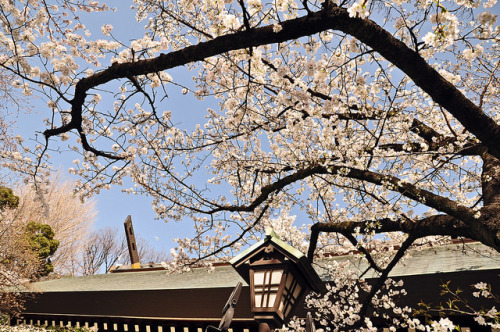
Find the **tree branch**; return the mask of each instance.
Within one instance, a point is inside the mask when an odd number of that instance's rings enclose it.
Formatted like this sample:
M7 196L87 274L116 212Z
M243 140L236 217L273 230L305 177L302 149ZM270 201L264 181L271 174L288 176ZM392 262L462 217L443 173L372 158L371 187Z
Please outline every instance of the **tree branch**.
M475 211L465 206L459 204L450 199L433 193L424 189L420 189L411 183L405 182L394 176L380 174L372 171L337 165L327 166L318 165L309 167L299 170L292 174L286 176L266 186L262 187L261 192L253 201L246 205L239 206L231 205L224 205L208 212L211 214L222 211L228 211L232 212L241 211L251 212L258 206L269 198L273 194L279 191L288 185L304 179L310 176L324 174L337 175L368 182L386 187L390 190L440 211L460 220L470 226L478 221L475 215Z
M364 234L374 232L378 233L401 232L412 235L416 239L432 235L474 238L473 232L471 232L471 228L460 220L446 215L433 215L414 222L408 219L392 219L386 218L375 220L358 221L356 222L348 221L336 223L317 223L311 226L311 230L310 243L307 256L311 263L314 259L314 252L317 246L317 240L320 232L330 233L351 234L358 232ZM376 228L369 226L375 223L378 224Z
M366 317L367 311L370 305L373 298L382 287L387 279L390 272L401 259L405 255L406 251L413 243L417 239L413 236L411 234L403 243L391 261L383 271L379 277L376 282L372 287L368 295L364 299L359 314L360 317L356 324L353 325L352 328L356 329L360 327L364 322L364 318Z
M422 90L429 94L434 101L444 107L449 112L468 130L483 142L488 148L490 153L500 159L500 126L476 105L462 94L456 87L446 80L434 69L416 52L371 20L350 17L346 9L335 6L327 6L321 11L309 14L304 17L288 20L281 23L282 30L273 32L273 26L265 26L222 36L166 54L162 54L155 58L129 63L114 64L105 70L80 80L76 85L74 98L72 102L72 119L68 125L58 128L50 129L45 132L46 138L76 128L81 119L82 106L89 90L116 79L162 71L194 62L229 51L269 44L279 43L318 33L330 29L342 31L355 37L379 53L409 76Z

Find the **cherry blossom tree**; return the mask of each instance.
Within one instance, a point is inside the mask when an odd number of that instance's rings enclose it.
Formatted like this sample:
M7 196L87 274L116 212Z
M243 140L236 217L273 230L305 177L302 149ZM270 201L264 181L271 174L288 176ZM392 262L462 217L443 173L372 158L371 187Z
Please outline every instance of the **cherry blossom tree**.
M245 0L176 1L136 0L130 3L139 22L146 27L142 38L129 41L115 38L110 23L101 27L102 38L93 38L83 19L109 7L96 1L1 0L0 66L18 77L15 83L27 95L34 93L46 96L48 113L43 141L30 150L39 166L46 165L50 150L58 146L57 137L79 154L70 171L79 176L78 190L86 195L132 180L131 193L149 195L159 219L187 222L188 217L194 222L195 237L179 239L174 264L193 257L201 259L216 255L228 255L256 237L265 225L273 225L290 242L306 251L310 259L326 251L359 250L380 278L374 285L366 286L365 298L353 309L351 328L370 327L365 315L381 298L389 273L411 247L444 236L472 238L500 252L500 173L499 76L499 29L496 23L496 1L466 0L444 1L406 0ZM203 100L218 100L218 107L195 111L186 106L170 110L169 97L177 92ZM194 72L192 83L176 79L171 72L176 67ZM180 113L199 118L197 127L182 126ZM293 220L296 214L305 221L303 227Z
M1 159L0 164L0 183L3 185L15 185L26 171L26 160L21 159L21 155L18 151L17 140L21 138L15 138L12 132L12 128L15 124L15 120L20 112L30 112L30 105L27 97L22 95L18 89L10 83L15 80L15 75L5 70L0 69L0 155Z

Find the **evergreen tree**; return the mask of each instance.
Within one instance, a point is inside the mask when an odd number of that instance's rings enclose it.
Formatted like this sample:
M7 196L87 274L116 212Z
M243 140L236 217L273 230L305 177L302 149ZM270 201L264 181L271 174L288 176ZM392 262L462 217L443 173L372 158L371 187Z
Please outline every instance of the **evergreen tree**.
M12 189L4 187L0 187L0 211L3 211L5 207L10 208L15 208L18 206L19 202L19 197L15 195L14 194L12 190Z
M28 242L31 248L41 260L41 265L38 277L46 276L54 270L54 267L50 259L57 249L59 245L59 241L54 238L55 234L50 226L51 225L33 222L29 222L26 227L26 233L28 238Z

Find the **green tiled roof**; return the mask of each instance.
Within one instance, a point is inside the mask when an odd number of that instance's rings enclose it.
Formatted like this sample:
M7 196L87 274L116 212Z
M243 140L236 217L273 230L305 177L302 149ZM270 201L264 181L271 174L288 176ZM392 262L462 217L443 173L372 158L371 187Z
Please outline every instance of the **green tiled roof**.
M411 256L407 257L401 262L394 267L390 274L391 277L401 277L405 276L457 272L462 271L493 270L500 269L500 253L477 242L472 242L463 244L450 244L427 248L423 249L419 251L415 250L411 250ZM328 265L328 261L334 260L340 262L350 261L352 269L356 272L364 271L368 266L367 262L359 255L345 255L323 260L317 265L324 266ZM370 276L374 277L375 273Z
M206 268L194 268L189 272L168 274L163 270L111 273L91 276L71 277L38 282L31 285L31 291L50 292L77 291L107 291L130 290L180 289L209 288L215 288L234 287L238 281L244 282L231 266L217 266L214 273L208 272Z
M212 274L205 268L194 268L189 272L178 274L168 274L162 270L112 273L101 275L55 279L33 283L30 288L32 291L49 292L64 292L142 290L169 289L225 288L232 288L240 281L246 284L234 269L230 265L216 266ZM391 277L464 271L487 270L500 270L500 254L478 243L469 243L464 245L467 249L464 254L462 250L463 245L450 245L428 248L418 251L414 251L411 257L407 258L402 264L398 264L391 273ZM350 261L352 270L364 270L367 264L356 255L350 255L323 259L317 262L315 266L321 276L321 266L327 266L329 261Z

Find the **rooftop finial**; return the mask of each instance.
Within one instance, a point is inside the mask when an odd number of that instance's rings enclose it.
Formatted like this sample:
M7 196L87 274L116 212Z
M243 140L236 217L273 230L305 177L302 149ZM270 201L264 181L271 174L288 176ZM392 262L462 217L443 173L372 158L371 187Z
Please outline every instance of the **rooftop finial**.
M135 238L131 217L132 216L128 215L124 223L125 230L128 248L130 257L131 265L132 269L140 268L141 267Z

